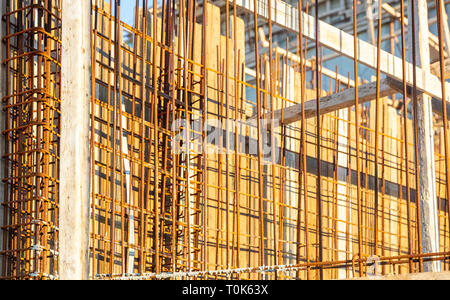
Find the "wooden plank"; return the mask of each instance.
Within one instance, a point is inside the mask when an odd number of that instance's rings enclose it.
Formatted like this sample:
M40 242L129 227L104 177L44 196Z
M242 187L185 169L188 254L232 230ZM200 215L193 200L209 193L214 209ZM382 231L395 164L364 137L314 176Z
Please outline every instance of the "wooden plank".
M353 36L323 21L319 21L319 43L323 46L350 58L354 56ZM295 33L299 33L298 11L295 7L280 0L271 0L273 9L272 15L273 23ZM433 75L428 71L423 71L420 67L416 67L417 75L417 86L418 90L431 96L440 99L442 98L441 85L439 78ZM381 64L380 68L381 72L395 79L399 80L403 80L402 69L402 59L382 50L380 54ZM358 61L367 66L376 69L377 63L377 48L370 44L362 40L358 40ZM315 18L305 13L302 14L303 23L303 35L309 39L315 40ZM259 0L257 8L258 15L264 19L268 19L268 9L267 0ZM236 5L243 10L254 13L254 5L253 1L243 0L236 0ZM413 85L413 64L406 62L406 80L409 85ZM445 99L449 102L450 98L448 94ZM447 89L450 89L450 84L447 83ZM232 2L235 0L228 0Z
M436 76L439 77L441 76L440 63L440 61L434 62L436 63L431 64L430 69L431 73ZM449 60L448 58L444 60L444 77L445 79L449 79L450 77L450 58Z
M335 94L321 98L321 114L323 115L334 111L353 106L355 102L355 88L351 88ZM281 122L275 122L278 127L281 123L286 125L301 120L301 110L302 108L301 103L293 106L283 109L283 120L281 120L282 111L278 109L275 113L275 119ZM360 104L374 100L376 96L376 82L372 82L358 87L359 95L359 102ZM380 87L380 94L381 98L391 95L397 92L401 86L399 82L388 78L381 80ZM305 114L306 118L311 118L315 117L316 111L316 100L312 100L305 103ZM269 118L272 116L267 114L264 118Z
M353 106L354 102L355 88L351 88L341 92L321 98L321 113L322 115ZM287 125L301 120L301 104L298 104L288 107L283 110L283 119L281 121L282 111L278 110L274 112L276 126L280 126L282 124ZM381 80L380 89L380 94L381 98L389 96L402 91L402 83L387 77L386 79ZM359 101L361 104L375 100L376 96L376 82L372 82L359 87ZM311 118L315 117L316 111L316 99L305 102L305 114L306 118ZM442 104L441 100L436 99L432 99L432 106L433 112L439 116L443 116ZM450 103L447 103L447 117L450 118ZM265 114L264 119L271 119L271 114ZM408 87L408 95L411 94L411 87ZM267 128L270 128L270 122L267 122ZM254 116L249 120L251 121L256 120Z

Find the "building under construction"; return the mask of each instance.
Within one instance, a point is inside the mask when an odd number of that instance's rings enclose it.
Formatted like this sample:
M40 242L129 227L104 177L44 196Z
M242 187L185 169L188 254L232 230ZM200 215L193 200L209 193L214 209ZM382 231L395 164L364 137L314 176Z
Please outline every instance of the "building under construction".
M450 104L450 33L447 15L448 0L116 0L3 0L1 10L1 51L0 94L2 101L0 149L1 153L0 279L90 279L94 280L147 279L341 279L450 271L450 155L448 127Z

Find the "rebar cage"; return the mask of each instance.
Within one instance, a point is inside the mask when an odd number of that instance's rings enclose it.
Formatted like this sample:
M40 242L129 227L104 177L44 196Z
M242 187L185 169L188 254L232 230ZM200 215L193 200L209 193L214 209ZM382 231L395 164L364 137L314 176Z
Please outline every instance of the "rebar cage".
M435 180L439 250L432 252L424 251L421 240L422 224L421 209L417 189L417 115L412 87L389 90L368 102L363 95L351 104L331 110L316 104L361 85L385 81L385 76L370 68L351 69L357 63L311 40L250 14L232 1L161 1L139 0L119 1L93 0L91 17L92 85L90 142L91 152L90 275L92 279L338 279L364 276L421 272L432 264L443 271L450 268L450 248L446 136L447 114L436 113L434 124ZM7 88L2 107L6 113L5 195L3 203L5 210L2 278L21 279L57 279L58 235L58 170L59 146L61 1L39 0L20 1L8 0L3 20L7 28L3 43L7 49L6 68ZM402 57L401 18L383 13L379 49ZM304 12L314 15L315 11L309 2L290 1ZM297 115L291 116L286 109L295 106L304 108ZM324 13L320 18L333 23L333 15ZM134 19L124 17L131 7ZM404 1L388 1L394 7Z
M3 46L7 48L7 56L3 62L6 66L6 96L2 99L5 116L3 136L5 143L3 160L5 177L3 181L6 187L2 203L4 210L3 238L2 252L3 266L2 275L14 279L47 279L57 276L58 228L58 176L60 116L60 78L61 28L60 9L61 1L30 1L6 1L6 12L2 17L6 24L6 32L3 38Z

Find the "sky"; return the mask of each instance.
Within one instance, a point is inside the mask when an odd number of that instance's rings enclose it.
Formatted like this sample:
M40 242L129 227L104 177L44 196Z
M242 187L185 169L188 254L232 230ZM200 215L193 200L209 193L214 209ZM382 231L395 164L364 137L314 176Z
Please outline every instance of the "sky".
M136 1L134 0L122 0L121 3L121 19L128 24L132 25L133 24L135 11ZM140 3L142 2L141 0Z
M135 12L136 0L121 0L121 19L125 22L130 25L134 25L134 16ZM149 8L153 7L153 0L148 0L148 4L147 4ZM143 5L143 1L139 0L139 5L141 6ZM161 0L158 0L158 5L161 5Z

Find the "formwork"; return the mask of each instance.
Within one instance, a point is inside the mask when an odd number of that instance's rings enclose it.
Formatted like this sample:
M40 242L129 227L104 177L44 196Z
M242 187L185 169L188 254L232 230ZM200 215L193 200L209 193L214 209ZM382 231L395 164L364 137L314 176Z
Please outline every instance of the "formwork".
M347 105L330 109L326 102L372 82L384 83L388 79L376 70L360 66L360 74L353 59L345 58L315 41L291 32L238 6L234 0L219 7L208 1L159 1L133 0L134 22L122 20L124 2L95 0L91 2L92 84L90 143L91 154L90 279L332 279L421 272L426 264L434 262L443 270L449 270L450 251L446 136L447 117L440 100L434 105L435 179L439 251L427 254L422 248L421 204L418 200L417 116L414 98L415 88L397 80L395 86L370 98L362 94ZM11 1L3 18L8 28L3 41L9 56L4 60L8 85L3 102L6 119L5 184L3 237L3 279L58 279L58 184L61 35L60 1ZM384 16L383 21L383 44L376 47L399 56L406 37L398 32L402 18ZM284 30L284 44L273 44L272 32ZM311 14L312 3L294 3L301 10ZM293 117L287 109L296 105L303 108ZM302 14L296 22L303 24Z

